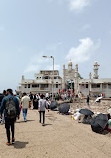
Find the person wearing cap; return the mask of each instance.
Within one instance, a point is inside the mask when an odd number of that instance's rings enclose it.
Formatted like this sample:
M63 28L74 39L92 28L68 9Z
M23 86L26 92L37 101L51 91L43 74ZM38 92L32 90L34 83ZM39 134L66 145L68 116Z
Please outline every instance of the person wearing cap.
M12 143L13 145L15 141L14 132L14 127L15 129L14 124L16 120L16 117L20 118L19 117L20 113L19 103L17 98L13 96L13 92L12 89L7 89L6 94L7 92L7 96L3 98L1 105L1 116L2 118L2 114L4 110L5 118L5 125L7 137L8 142L5 144L9 146L10 144L11 146L10 137L10 129L11 127L12 137ZM8 100L13 100L14 104L16 108L16 116L14 118L9 118L7 115L6 108Z

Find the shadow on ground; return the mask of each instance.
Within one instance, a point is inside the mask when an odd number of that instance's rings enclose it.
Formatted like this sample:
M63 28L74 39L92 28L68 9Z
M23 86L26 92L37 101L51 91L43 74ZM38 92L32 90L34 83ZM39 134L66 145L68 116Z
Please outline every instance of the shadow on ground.
M29 142L25 142L15 141L15 142L14 146L13 144L14 148L19 149L25 148L26 146Z
M36 120L27 120L26 122L24 121L18 121L15 123L23 123L35 121Z
M52 115L46 115L46 116L49 120L54 121L58 118Z
M106 135L110 133L109 131L105 130L100 134L105 135Z
M51 124L45 124L44 126L53 125Z

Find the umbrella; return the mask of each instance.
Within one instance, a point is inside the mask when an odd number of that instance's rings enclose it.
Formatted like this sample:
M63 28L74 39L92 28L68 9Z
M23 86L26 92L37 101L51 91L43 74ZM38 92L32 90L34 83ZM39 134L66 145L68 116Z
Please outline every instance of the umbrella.
M79 112L82 114L89 116L89 115L93 115L94 114L91 110L87 109L81 109Z
M91 123L91 127L93 131L97 133L101 133L105 128L108 123L108 115L106 114L99 114L95 117L94 117Z
M70 105L66 103L62 104L59 106L59 112L63 114L69 113L68 112L70 108Z
M87 124L91 124L92 120L92 116L89 115L88 117L86 114L82 121L82 123Z
M99 97L94 101L96 102L100 102L100 101L102 98L103 97Z
M50 105L50 109L53 110L57 108L58 103L55 101L53 101Z

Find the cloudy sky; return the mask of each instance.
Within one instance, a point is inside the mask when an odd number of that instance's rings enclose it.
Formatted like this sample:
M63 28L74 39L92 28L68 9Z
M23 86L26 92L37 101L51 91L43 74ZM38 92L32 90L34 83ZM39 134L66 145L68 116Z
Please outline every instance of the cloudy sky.
M0 0L0 75L0 91L7 88L11 88L16 89L21 80L21 76L25 74L25 78L34 78L34 74L39 72L39 70L52 69L52 60L48 59L42 58L42 55L54 56L55 65L55 69L58 69L60 72L61 77L62 75L62 65L65 64L66 68L69 60L71 59L73 63L73 68L77 62L79 66L79 72L83 78L89 78L89 72L93 72L93 65L94 61L98 61L99 65L99 76L102 78L111 78L111 0Z

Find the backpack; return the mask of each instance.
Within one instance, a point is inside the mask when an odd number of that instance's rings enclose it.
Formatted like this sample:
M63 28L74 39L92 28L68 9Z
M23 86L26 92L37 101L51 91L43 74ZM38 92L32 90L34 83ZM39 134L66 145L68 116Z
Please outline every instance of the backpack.
M13 99L13 97L11 98L6 97L7 101L6 102L6 114L7 118L14 119L12 118L16 118L16 105Z

